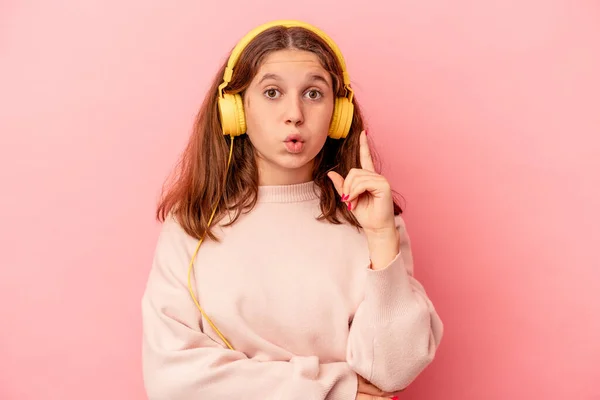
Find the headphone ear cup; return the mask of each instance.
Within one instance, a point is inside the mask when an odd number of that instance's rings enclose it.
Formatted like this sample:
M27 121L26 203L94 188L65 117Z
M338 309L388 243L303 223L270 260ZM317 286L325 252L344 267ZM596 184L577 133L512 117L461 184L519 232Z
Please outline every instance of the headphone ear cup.
M218 99L218 105L219 113L223 134L229 136L238 136L244 134L246 131L246 124L242 97L238 94L224 94L223 97Z
M329 131L329 137L336 139L346 138L349 132L353 117L354 107L353 103L349 101L347 97L337 97L335 101L335 105Z

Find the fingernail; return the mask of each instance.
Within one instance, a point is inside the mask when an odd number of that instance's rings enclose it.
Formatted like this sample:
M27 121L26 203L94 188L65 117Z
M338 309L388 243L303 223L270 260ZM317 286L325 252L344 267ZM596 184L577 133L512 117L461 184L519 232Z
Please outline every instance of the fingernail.
M392 399L390 400L399 400L398 396L394 396L390 398Z
M348 203L347 208L350 212L351 211L352 205L351 203Z
M349 195L343 194L342 195L342 201L346 201L348 199Z

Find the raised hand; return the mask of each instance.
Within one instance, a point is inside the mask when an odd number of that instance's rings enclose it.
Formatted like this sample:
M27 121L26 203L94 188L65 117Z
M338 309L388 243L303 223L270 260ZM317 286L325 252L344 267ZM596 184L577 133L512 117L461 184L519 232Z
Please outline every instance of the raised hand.
M395 229L393 200L391 187L386 178L376 173L367 140L366 132L362 131L360 138L360 156L361 168L352 168L346 177L342 177L339 173L332 171L327 174L332 181L337 191L354 215L367 234L380 232L391 229Z
M383 269L399 254L399 234L395 226L394 204L391 187L386 178L375 171L366 136L366 132L362 131L360 138L360 156L361 168L353 168L344 179L339 173L333 171L328 174L339 194L362 227L367 237L372 269Z

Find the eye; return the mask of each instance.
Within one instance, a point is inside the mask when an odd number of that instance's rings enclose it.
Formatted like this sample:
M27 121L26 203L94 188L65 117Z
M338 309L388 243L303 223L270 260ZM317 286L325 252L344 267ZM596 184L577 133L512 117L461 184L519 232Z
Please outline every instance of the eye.
M321 98L322 96L322 92L316 89L310 89L306 94L310 100L317 100Z
M264 91L264 95L269 99L275 99L280 94L278 90L273 88L271 88Z

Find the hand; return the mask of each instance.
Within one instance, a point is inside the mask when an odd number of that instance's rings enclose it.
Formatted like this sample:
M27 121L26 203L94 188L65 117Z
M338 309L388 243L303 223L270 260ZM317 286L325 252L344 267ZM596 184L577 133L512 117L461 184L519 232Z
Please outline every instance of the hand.
M394 204L390 185L385 178L374 171L374 167L367 140L366 134L363 130L360 137L360 161L362 169L353 168L344 179L338 172L329 172L328 176L332 181L337 191L362 227L367 238L372 269L376 270L384 268L396 257L400 249L399 242L399 234L395 225Z
M360 159L361 169L355 168L351 169L345 178L335 171L328 172L328 176L332 181L337 191L362 227L367 235L371 233L377 234L395 231L394 211L391 187L386 178L376 173L370 152L365 130L360 134Z
M356 400L390 400L390 398L388 397L383 397L375 396L359 393L358 393L356 397Z
M381 390L366 380L362 376L358 375L358 391L357 389L359 395L369 395L363 399L377 399L384 398L389 400L393 395L393 393L387 393ZM357 400L362 398L357 396Z

